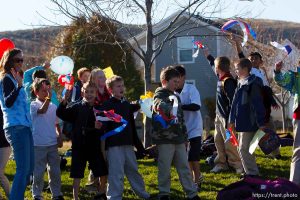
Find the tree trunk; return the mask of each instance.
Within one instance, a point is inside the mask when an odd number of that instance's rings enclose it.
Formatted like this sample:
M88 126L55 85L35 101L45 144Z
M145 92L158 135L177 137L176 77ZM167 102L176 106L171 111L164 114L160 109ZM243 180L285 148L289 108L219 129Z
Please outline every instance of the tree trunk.
M152 145L151 138L152 125L151 124L151 119L147 117L145 117L144 122L144 147L146 148ZM148 63L146 57L144 77L145 79L145 93L151 89L151 69L150 62Z
M151 17L152 10L153 0L147 0L145 1L146 7L146 13L145 11L147 28L146 39L146 48L147 48L145 53L144 62L145 66L144 71L145 89L145 93L151 89L151 70L153 51L153 34L152 19L152 15ZM144 121L144 147L146 148L152 145L151 138L151 132L152 130L151 121L152 120L147 117Z

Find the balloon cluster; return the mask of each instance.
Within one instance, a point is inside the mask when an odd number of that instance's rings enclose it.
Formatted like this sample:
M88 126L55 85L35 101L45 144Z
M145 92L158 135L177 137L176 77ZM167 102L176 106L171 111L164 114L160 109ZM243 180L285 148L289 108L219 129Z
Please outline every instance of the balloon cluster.
M74 83L74 79L72 75L73 70L74 66L74 62L73 61L70 57L66 56L56 56L58 57L53 58L50 63L50 69L57 74L59 74L58 81L60 85L64 86L66 90L71 90L73 87ZM65 91L64 89L63 94Z

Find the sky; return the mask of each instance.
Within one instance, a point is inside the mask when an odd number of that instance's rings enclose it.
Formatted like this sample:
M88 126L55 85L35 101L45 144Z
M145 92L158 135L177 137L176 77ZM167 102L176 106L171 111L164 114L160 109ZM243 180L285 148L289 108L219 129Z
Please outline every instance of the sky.
M41 26L52 24L52 25L59 24L65 24L69 22L69 19L52 11L56 9L56 6L48 0L1 0L0 25L0 31L8 31L26 29L30 29ZM244 0L241 1L237 0L232 0L226 7L225 12L217 14L217 17L230 17L247 11L248 15L244 17L272 19L297 22L300 23L300 0L251 0L251 2ZM53 22L48 21L44 19L49 19Z

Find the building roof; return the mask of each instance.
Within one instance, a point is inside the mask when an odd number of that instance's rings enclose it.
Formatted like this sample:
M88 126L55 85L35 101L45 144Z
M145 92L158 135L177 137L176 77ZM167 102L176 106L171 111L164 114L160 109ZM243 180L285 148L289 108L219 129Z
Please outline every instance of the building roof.
M178 12L175 12L171 15L153 26L153 34L157 34L161 31L168 27L171 22L179 15L180 15L179 18L176 20L178 21L183 18L189 19L188 18L198 26L207 26L207 28L215 32L219 32L222 25L219 23L215 21L202 17L199 15L192 15L192 17L189 13L185 12L181 14L181 11L176 11ZM139 40L146 36L146 29L135 36L134 37L138 40ZM132 38L128 41L130 42L134 42L134 39Z

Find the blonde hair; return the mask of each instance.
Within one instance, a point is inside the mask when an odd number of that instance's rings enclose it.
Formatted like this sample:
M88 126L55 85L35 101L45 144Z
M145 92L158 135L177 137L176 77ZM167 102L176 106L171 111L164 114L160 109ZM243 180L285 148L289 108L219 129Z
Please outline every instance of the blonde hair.
M106 80L106 87L111 89L112 88L114 83L116 82L123 81L124 82L123 78L120 76L115 75L110 78Z
M104 74L103 70L100 69L100 68L96 68L92 70L89 78L89 82L93 82L95 85L96 83L94 83L94 80L94 79L99 72L103 72Z

